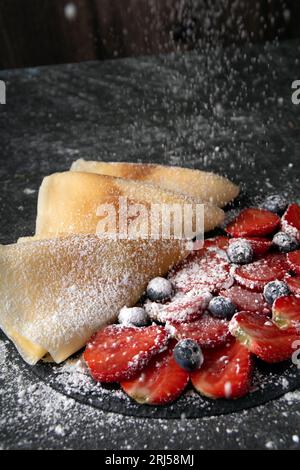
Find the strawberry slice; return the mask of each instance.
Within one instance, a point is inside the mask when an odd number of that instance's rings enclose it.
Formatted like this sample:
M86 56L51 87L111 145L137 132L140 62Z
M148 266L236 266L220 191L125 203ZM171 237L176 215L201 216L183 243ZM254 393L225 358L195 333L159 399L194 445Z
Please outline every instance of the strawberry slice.
M300 334L300 298L291 295L278 298L274 303L272 309L272 318L278 327L283 329L292 328L296 328Z
M238 342L234 340L220 348L204 351L204 363L200 369L191 373L191 380L193 385L198 392L203 395L212 398L228 398L232 399L241 397L248 393L250 388L253 369L253 363L251 353L242 345Z
M186 262L170 273L169 277L175 288L181 292L188 292L193 289L202 291L207 290L216 294L220 289L230 287L233 283L233 277L229 274L230 268L226 253L222 251L207 251L201 257L197 257L193 254L187 258Z
M212 297L212 296L208 291L198 292L192 290L186 293L180 293L174 296L170 302L166 303L162 303L147 301L144 306L147 313L152 320L164 323L167 321L175 321L179 322L190 321L197 318L204 313Z
M296 250L287 254L287 261L290 267L296 274L300 274L300 250Z
M272 241L268 239L260 237L245 237L244 239L248 241L251 244L253 251L255 257L262 256L266 254L270 249L272 245Z
M156 405L166 404L172 402L178 398L184 390L189 381L189 373L180 367L173 358L173 351L176 341L172 341L168 349L153 359L150 364L131 380L122 381L120 385L125 392L132 398L139 403L143 404Z
M300 277L294 277L288 276L284 279L287 284L290 290L294 295L299 296L300 296Z
M280 362L291 358L294 350L293 345L294 341L299 340L299 337L294 329L284 330L279 329L273 321L259 314L251 312L239 312L232 318L229 324L229 328L233 336L234 336L254 354L265 362L272 363Z
M234 272L234 276L238 284L239 284L249 289L257 291L262 291L265 285L269 282L277 279L282 280L288 270L288 266L286 260L286 256L283 254L270 254L263 258L247 265L237 267Z
M83 356L89 368L91 375L96 381L107 382L115 382L130 378L149 363L153 356L157 354L166 348L168 341L168 334L166 329L161 326L153 326L136 328L134 327L121 327L117 325L111 325L101 330L92 337L86 348Z
M214 318L208 315L205 315L198 320L186 323L170 322L168 324L172 333L179 340L189 338L194 340L203 348L212 348L224 345L231 337L228 327L228 323L224 320Z
M244 310L254 312L258 312L262 314L267 315L271 312L268 304L265 300L263 294L258 292L250 291L238 285L233 285L230 289L221 291L219 295L229 298L236 306L238 311L242 311Z
M281 227L282 225L282 230L289 234L295 238L300 242L300 206L296 204L293 204L289 205L285 213L282 218Z
M254 208L250 208L242 211L234 221L229 224L226 228L226 232L233 237L258 237L266 235L274 232L276 228L280 225L280 218L275 214L269 211L261 209Z

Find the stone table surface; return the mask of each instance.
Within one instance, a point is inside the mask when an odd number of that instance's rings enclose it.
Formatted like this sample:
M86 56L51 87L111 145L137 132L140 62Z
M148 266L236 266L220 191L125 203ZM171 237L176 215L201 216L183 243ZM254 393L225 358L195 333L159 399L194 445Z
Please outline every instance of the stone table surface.
M284 192L299 198L300 157L300 107L291 102L291 83L300 77L300 41L236 49L208 48L204 51L179 54L4 71L0 71L0 79L6 82L8 104L0 106L0 243L13 243L18 237L34 233L37 192L42 179L47 174L68 169L72 161L80 157L116 161L148 161L213 170L229 177L241 185L248 200L267 193ZM199 419L166 420L133 418L100 411L59 394L46 385L35 381L30 373L9 362L7 342L1 336L0 349L0 380L1 386L0 447L5 448L62 448L155 449L265 448L269 449L300 448L300 391L295 391L265 405L229 415Z

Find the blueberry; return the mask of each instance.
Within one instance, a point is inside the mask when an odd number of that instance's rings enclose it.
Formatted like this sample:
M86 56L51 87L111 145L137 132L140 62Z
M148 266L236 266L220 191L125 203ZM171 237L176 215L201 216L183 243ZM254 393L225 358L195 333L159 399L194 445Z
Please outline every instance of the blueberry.
M227 255L229 259L232 263L239 264L246 264L251 262L253 258L253 250L251 244L246 240L241 239L237 239L231 241L227 250Z
M190 372L196 369L199 369L202 365L204 360L202 351L200 347L194 340L190 339L183 339L178 342L174 349L173 354L175 360L178 365L182 368Z
M136 307L128 308L125 306L120 310L118 318L119 323L124 325L131 326L138 326L136 327L146 326L149 322L149 317L146 312L144 308L140 307Z
M284 196L279 194L275 194L268 196L260 205L261 208L270 211L279 215L282 215L285 211L288 205L288 202Z
M168 299L172 296L172 285L170 281L162 277L156 277L150 281L147 287L147 295L150 300L155 301L160 301Z
M296 239L290 235L284 232L278 232L273 238L273 245L277 248L282 252L287 253L291 251L293 251L297 249L299 245Z
M220 318L224 318L229 319L233 316L237 309L230 299L227 298L222 296L218 296L211 299L210 304L209 302L208 308L209 312L215 317Z
M277 280L273 281L272 281L265 285L264 290L264 295L265 299L268 303L268 304L272 305L277 298L284 296L290 295L290 291L288 286L285 282Z

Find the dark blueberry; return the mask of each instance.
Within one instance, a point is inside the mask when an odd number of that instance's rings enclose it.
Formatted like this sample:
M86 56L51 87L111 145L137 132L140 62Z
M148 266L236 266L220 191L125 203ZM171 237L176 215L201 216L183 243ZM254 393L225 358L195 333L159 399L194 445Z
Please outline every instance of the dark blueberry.
M200 347L194 340L190 339L183 339L178 342L174 349L173 354L175 360L180 367L190 372L196 369L199 369L202 365L204 360L202 351Z
M162 277L157 277L152 279L149 283L147 287L147 295L150 300L155 301L160 301L168 299L172 296L172 285L170 281Z
M231 241L227 250L227 255L229 259L232 263L239 264L245 264L250 263L253 259L253 250L251 244L246 240L241 239L237 239Z
M149 317L144 308L140 307L133 307L129 308L125 306L120 311L118 316L118 320L120 324L131 326L135 326L139 327L146 326L149 322Z
M264 295L265 299L268 303L268 304L272 305L277 298L284 296L290 295L290 292L289 288L285 282L277 280L273 281L272 281L265 285L264 290Z
M261 208L270 211L279 215L282 215L285 211L288 205L288 202L284 196L279 194L275 194L268 196L260 205Z
M278 232L273 238L273 245L277 248L282 252L287 253L291 251L293 251L297 249L299 245L296 239L290 235L284 232Z
M236 307L232 302L231 300L225 297L219 296L211 299L210 304L209 302L208 308L209 312L215 317L219 318L223 318L230 319L236 312Z

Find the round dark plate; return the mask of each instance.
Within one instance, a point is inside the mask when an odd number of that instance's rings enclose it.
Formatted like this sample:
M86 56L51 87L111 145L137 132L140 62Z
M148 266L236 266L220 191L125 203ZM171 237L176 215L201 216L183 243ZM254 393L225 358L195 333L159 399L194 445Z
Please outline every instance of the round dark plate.
M31 374L35 381L42 380L57 391L82 403L109 412L113 412L143 418L154 418L173 419L185 417L190 418L198 418L232 413L260 405L277 398L288 392L300 387L300 370L290 362L281 363L276 365L268 365L260 361L256 362L252 391L245 397L235 400L227 400L223 399L213 400L202 397L190 388L175 402L169 405L159 406L140 405L131 400L117 385L106 386L94 382L85 369L78 355L60 365L51 363L41 362L34 366L27 366L10 342L9 347L11 360L17 363L24 370Z

